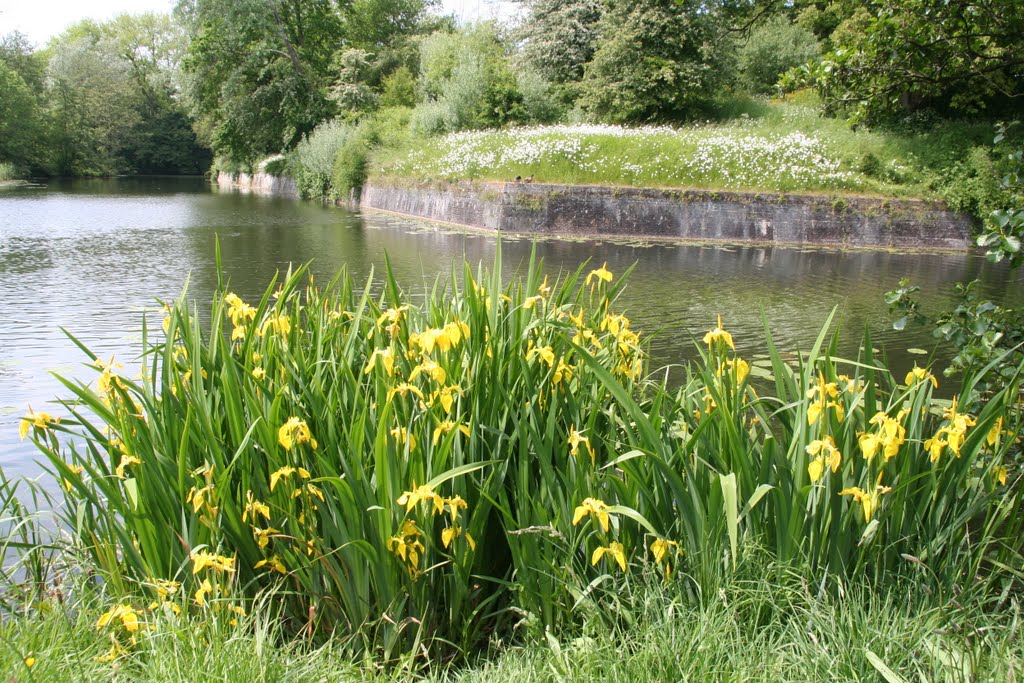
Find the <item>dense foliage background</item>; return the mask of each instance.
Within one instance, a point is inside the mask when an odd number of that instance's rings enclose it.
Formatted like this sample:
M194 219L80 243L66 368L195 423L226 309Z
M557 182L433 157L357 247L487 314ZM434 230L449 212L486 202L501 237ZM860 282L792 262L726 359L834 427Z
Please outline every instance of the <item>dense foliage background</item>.
M912 2L832 0L520 0L520 13L505 25L485 22L460 26L431 0L179 0L173 15L122 16L105 23L81 21L39 49L17 32L0 38L0 176L38 174L195 173L213 170L250 170L280 153L286 156L270 170L296 176L304 195L344 197L360 186L376 149L405 147L428 136L462 131L546 123L684 124L756 116L763 97L790 95L850 124L893 134L904 141L898 169L884 167L875 154L843 160L844 168L889 182L913 174L915 185L980 218L1006 202L998 186L1006 166L991 144L996 122L1013 116L1024 93L1024 7L999 0L916 0Z

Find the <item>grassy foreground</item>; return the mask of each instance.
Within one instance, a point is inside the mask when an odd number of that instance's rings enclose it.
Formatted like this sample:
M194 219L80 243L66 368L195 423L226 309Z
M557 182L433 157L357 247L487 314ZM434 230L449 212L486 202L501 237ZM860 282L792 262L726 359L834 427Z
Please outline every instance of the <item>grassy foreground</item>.
M156 635L144 638L134 652L112 663L96 656L111 646L107 634L95 628L96 616L104 611L98 595L69 607L50 600L44 608L0 624L0 675L11 681L92 681L99 680L264 682L291 680L328 681L621 681L888 681L1019 681L1024 663L1024 643L1018 634L1022 608L1016 600L952 601L944 603L928 598L912 585L896 585L880 594L856 588L838 597L819 595L792 575L781 579L734 579L697 606L654 581L638 585L622 596L613 624L607 615L587 612L576 632L531 640L521 645L495 643L488 658L422 672L407 660L387 667L359 654L342 639L318 645L284 636L271 600L261 601L252 614L233 626L225 620L179 619L168 613L155 617ZM765 574L776 578L779 574L764 566Z

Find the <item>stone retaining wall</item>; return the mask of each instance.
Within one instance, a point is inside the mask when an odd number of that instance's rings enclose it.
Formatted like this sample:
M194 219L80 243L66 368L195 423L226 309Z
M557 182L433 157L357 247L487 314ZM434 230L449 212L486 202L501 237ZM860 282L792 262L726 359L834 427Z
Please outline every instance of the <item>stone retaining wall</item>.
M262 195L289 198L299 198L299 194L293 178L285 176L276 176L264 173L249 174L245 173L234 174L218 173L216 181L219 188L223 190L231 190Z
M964 249L969 245L971 224L968 217L948 211L940 203L915 200L835 196L576 186L515 182L463 182L448 183L374 179L362 190L361 207L491 230L547 235L664 237L676 239L897 248Z

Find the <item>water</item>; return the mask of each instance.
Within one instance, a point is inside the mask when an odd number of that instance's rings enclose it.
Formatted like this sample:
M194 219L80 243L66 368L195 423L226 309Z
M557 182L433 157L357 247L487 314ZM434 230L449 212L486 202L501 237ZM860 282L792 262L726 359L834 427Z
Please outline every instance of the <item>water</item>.
M261 294L275 271L309 261L321 282L346 264L357 281L382 271L388 253L400 285L416 290L463 261L492 263L497 245L495 236L370 213L362 215L316 204L213 191L202 179L151 178L92 181L55 181L45 186L0 190L0 465L9 476L39 474L34 447L17 439L18 420L28 407L58 414L63 410L47 403L67 393L51 372L88 380L96 375L84 365L86 358L60 330L62 326L105 359L113 354L128 367L138 351L143 317L161 299L174 299L188 281L190 296L206 307L216 284L215 243L220 240L223 267L233 290L248 300ZM643 332L657 332L652 351L656 363L678 363L692 356L693 346L720 314L747 358L763 353L762 308L783 350L807 349L831 309L837 306L845 334L844 352L854 355L864 324L869 326L899 372L929 357L907 353L910 347L937 353L939 362L948 357L926 330L891 332L882 295L905 276L920 286L928 309L936 310L948 300L953 281L981 278L988 294L1006 302L1020 299L1024 283L976 254L922 254L749 246L714 246L550 239L536 245L551 275L573 269L588 258L619 275L635 261L637 265L619 305ZM510 272L529 258L531 241L506 238L501 245L505 268Z

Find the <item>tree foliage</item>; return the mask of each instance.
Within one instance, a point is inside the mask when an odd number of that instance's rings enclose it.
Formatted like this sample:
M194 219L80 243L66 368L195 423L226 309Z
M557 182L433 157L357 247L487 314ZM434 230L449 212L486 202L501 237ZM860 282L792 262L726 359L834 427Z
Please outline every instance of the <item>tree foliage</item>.
M1008 111L1024 97L1024 3L993 0L874 0L864 3L858 30L841 32L842 24L833 35L834 50L826 59L818 76L818 85L830 107L851 109L857 119L873 120L928 107L943 113L961 113L983 110Z
M748 39L738 52L739 70L742 81L748 90L757 94L769 94L782 74L792 68L817 60L820 56L820 48L814 34L806 29L791 23L788 18L782 15L777 15L752 30Z
M250 162L293 145L334 112L327 95L333 54L343 38L343 23L336 4L330 0L180 0L177 9L191 37L184 61L187 101L200 136L218 152L236 161Z
M522 0L528 13L526 18L514 35L521 45L520 55L524 62L529 65L541 76L552 83L563 84L579 81L583 76L585 65L592 59L599 37L599 24L605 4L599 0Z
M619 123L686 119L699 114L710 102L716 91L727 82L731 70L728 65L730 52L720 13L714 3L684 0L678 2L661 0L613 3L600 22L602 38L585 73L581 103L585 109L601 119Z

